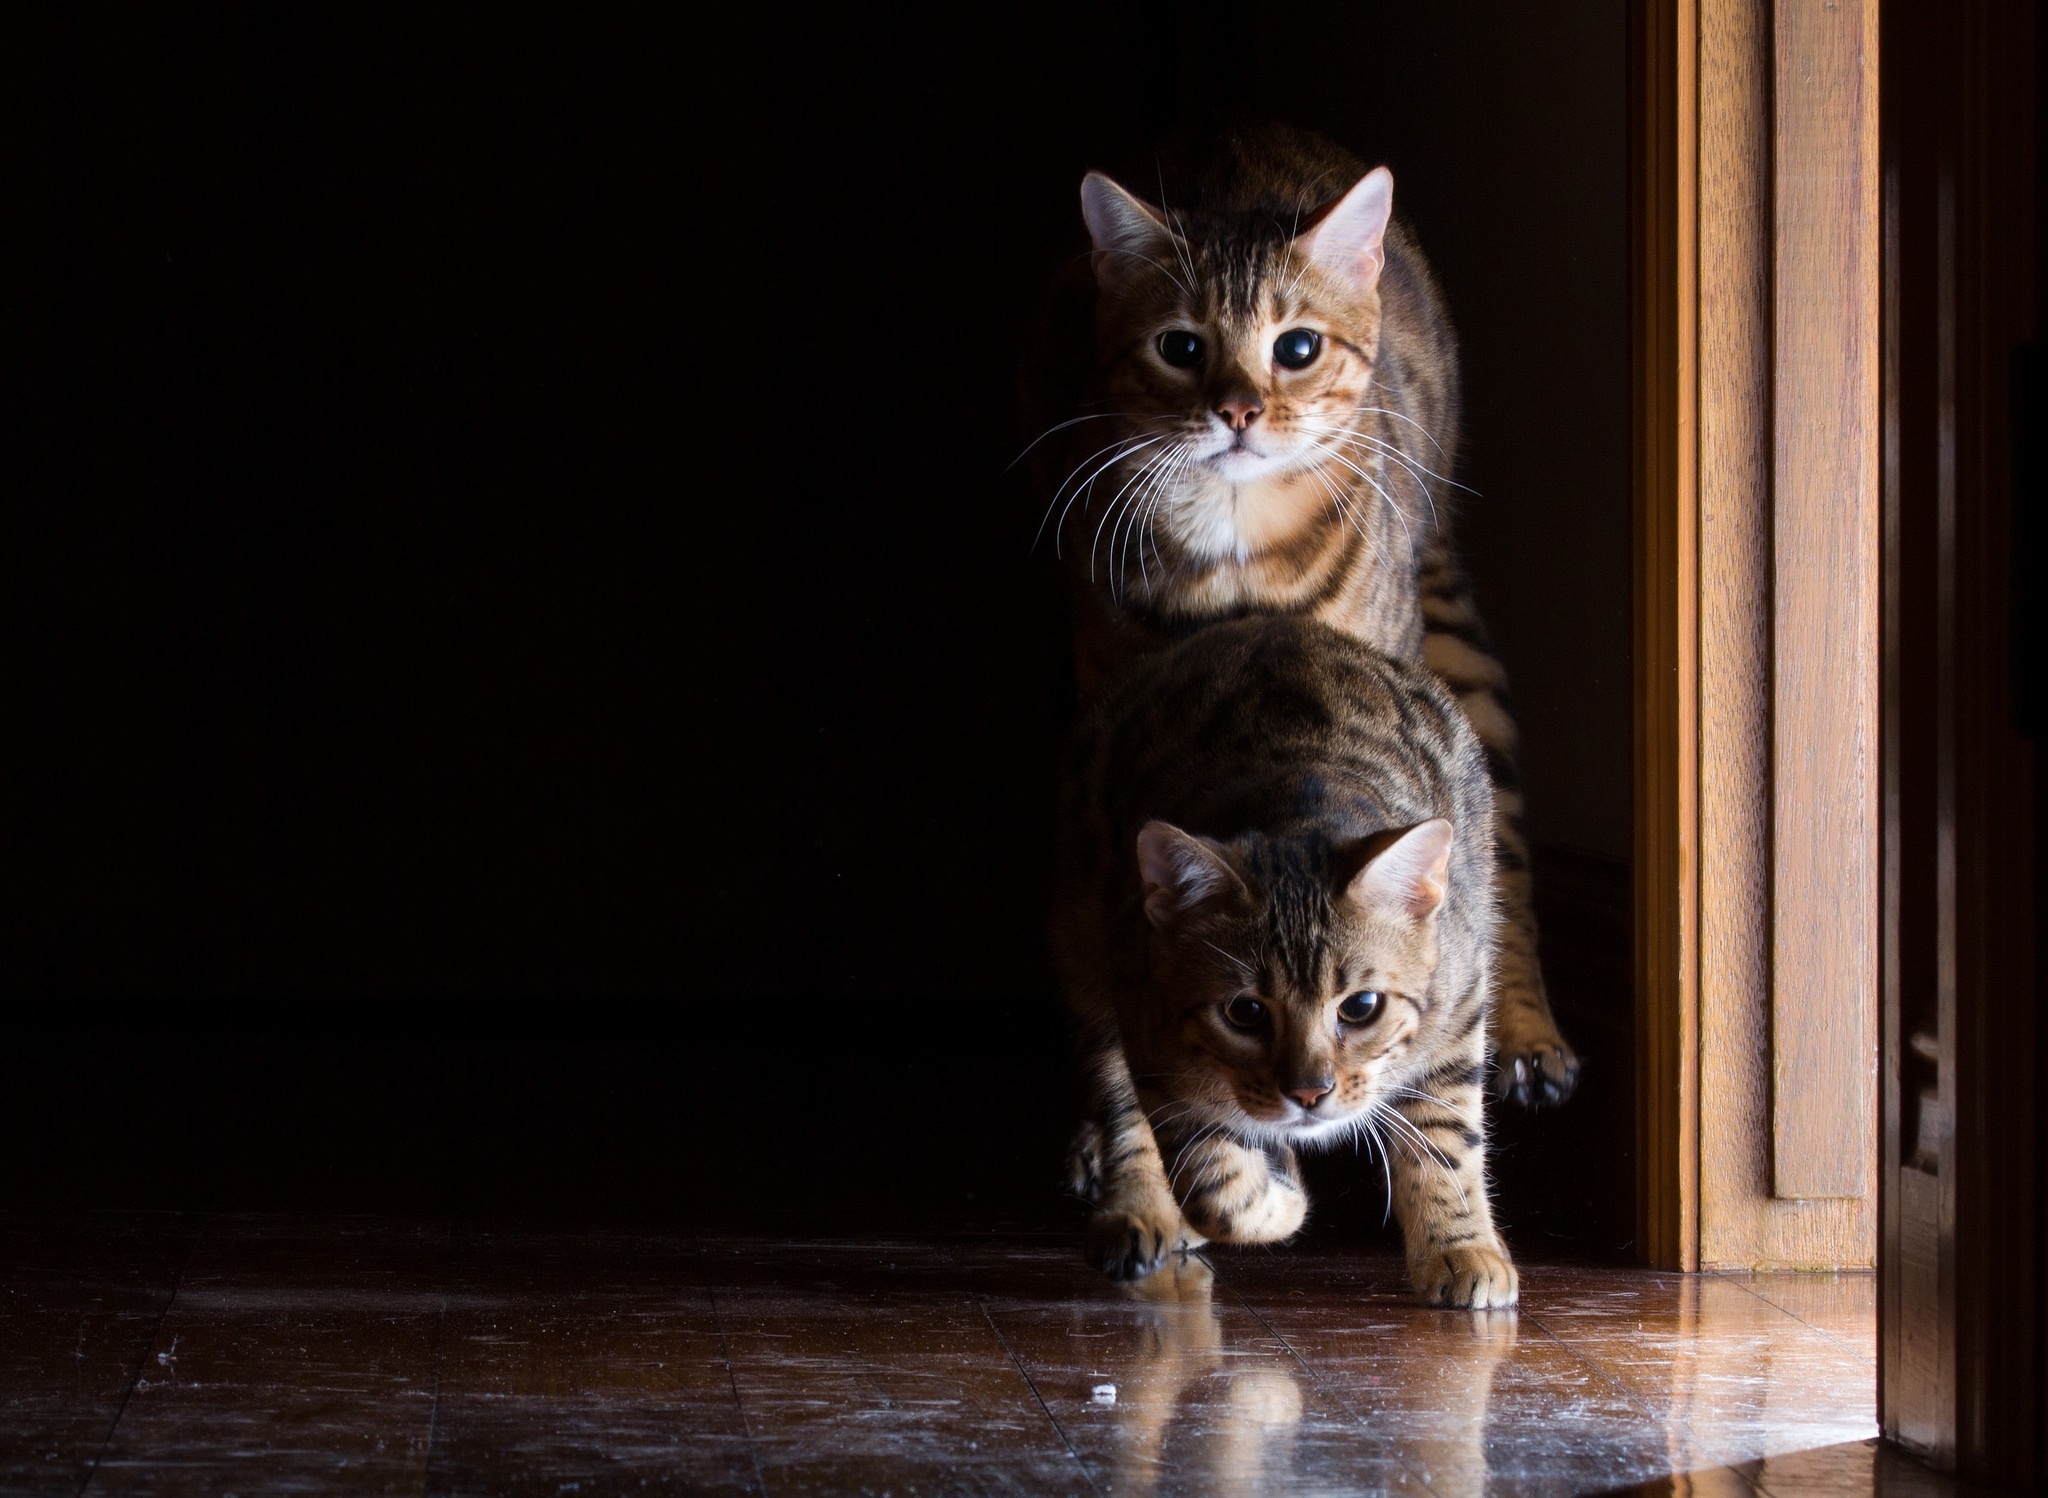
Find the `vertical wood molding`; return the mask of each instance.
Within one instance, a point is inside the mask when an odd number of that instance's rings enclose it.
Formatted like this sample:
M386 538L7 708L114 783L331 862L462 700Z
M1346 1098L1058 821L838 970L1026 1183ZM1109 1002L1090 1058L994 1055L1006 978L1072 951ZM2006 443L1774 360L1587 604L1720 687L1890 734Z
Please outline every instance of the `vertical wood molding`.
M1880 272L1876 0L1778 0L1774 20L1772 617L1775 648L1772 700L1772 1190L1780 1198L1850 1198L1873 1193L1877 851Z
M1634 424L1635 955L1637 1019L1638 1254L1654 1267L1698 1268L1698 1035L1696 894L1698 750L1697 573L1697 12L1694 0L1652 0L1632 10L1632 169Z
M1788 39L1797 51L1795 4L1822 10L1822 0L1702 0L1701 52L1700 575L1700 1089L1715 1102L1700 1121L1700 1261L1703 1267L1862 1267L1875 1260L1875 1052L1865 1058L1870 1074L1837 1093L1816 1090L1814 1114L1832 1105L1830 1146L1858 1163L1854 1193L1786 1200L1774 1180L1774 997L1808 980L1783 970L1774 896L1785 887L1778 809L1798 810L1792 784L1806 740L1784 750L1777 709L1788 683L1809 679L1814 638L1805 624L1787 624L1774 585L1784 521L1777 487L1780 453L1797 449L1798 392L1810 386L1841 392L1844 369L1841 345L1788 356L1780 323L1786 297L1783 184L1810 171L1804 143L1780 112ZM1868 551L1850 554L1830 544L1809 559L1815 578L1798 597L1833 586L1869 599L1862 640L1831 642L1853 672L1870 673L1865 753L1874 752L1876 639L1876 203L1868 197L1870 306L1859 357L1871 383L1857 443L1868 443ZM1876 874L1867 856L1861 895L1863 986L1833 993L1833 1002L1862 1011L1865 1042L1875 1031ZM1874 63L1875 0L1841 0L1841 11L1869 22L1862 43ZM1835 828L1840 836L1862 835L1874 855L1875 800L1860 827ZM1801 361L1789 393L1778 382L1792 356ZM1874 774L1849 794L1874 798ZM1842 869L1825 870L1829 889L1840 891Z
M1639 1252L1661 1267L1861 1267L1874 1262L1876 923L1877 238L1873 69L1876 0L1747 0L1646 0L1636 19L1636 804ZM1835 983L1831 1002L1861 1011L1847 1032L1865 1050L1864 1074L1774 1109L1773 992L1798 990L1779 1028L1798 1027L1829 995L1809 992L1816 965ZM1777 95L1848 59L1858 170L1846 185L1805 154L1803 115L1779 116ZM1824 182L1848 215L1861 282L1844 319L1842 265L1812 267L1779 236L1807 175ZM1814 718L1852 747L1844 798L1788 837L1773 836L1803 805L1799 784L1778 780L1779 764L1834 776L1809 755ZM1773 1142L1780 1115L1802 1149L1824 1104L1833 1105L1819 1180L1837 1195L1777 1190ZM1825 955L1788 949L1809 909L1862 934L1859 946ZM1803 880L1846 842L1852 867L1833 864L1782 935L1773 890ZM1816 298L1836 312L1833 343L1778 328ZM1778 515L1775 478L1833 439L1827 471L1792 475L1790 516ZM1848 634L1809 654L1816 628L1836 629L1842 571L1848 570ZM1824 395L1836 403L1826 432L1791 428ZM1845 681L1855 720L1845 727L1830 718ZM1826 502L1844 467L1852 477L1846 505ZM1836 48L1823 56L1801 28L1818 28ZM1793 577L1786 599L1772 589L1780 565ZM1820 1041L1842 1038L1832 1019Z

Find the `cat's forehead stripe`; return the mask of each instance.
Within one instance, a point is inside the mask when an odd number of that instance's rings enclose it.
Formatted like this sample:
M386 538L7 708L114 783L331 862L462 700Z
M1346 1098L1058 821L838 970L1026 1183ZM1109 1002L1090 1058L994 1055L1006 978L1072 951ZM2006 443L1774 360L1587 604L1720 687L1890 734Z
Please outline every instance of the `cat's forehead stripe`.
M1286 263L1287 238L1268 221L1255 219L1233 221L1228 219L1206 221L1190 228L1184 240L1197 274L1200 291L1221 295L1223 315L1243 319L1260 313L1262 294Z

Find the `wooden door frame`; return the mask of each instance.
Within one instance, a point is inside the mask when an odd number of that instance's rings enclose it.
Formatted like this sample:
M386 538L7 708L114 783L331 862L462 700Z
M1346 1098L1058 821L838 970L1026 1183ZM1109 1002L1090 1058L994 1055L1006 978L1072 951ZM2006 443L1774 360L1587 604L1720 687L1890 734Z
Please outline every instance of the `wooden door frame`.
M1875 1261L1878 983L1879 393L1880 256L1876 81L1878 0L1651 0L1632 12L1635 397L1635 838L1639 1253L1657 1267L1869 1268Z
M1660 1268L1879 1266L1880 1406L1885 1434L1937 1463L1995 1483L2036 1484L2048 1475L2048 1030L2037 950L2045 818L2034 788L2042 670L2012 623L2043 590L2048 435L2020 503L2014 350L2034 339L2045 280L2037 162L2048 152L2035 104L2046 44L2029 0L1638 0L1631 27L1635 405L1635 832L1639 1252ZM2048 355L2032 351L2033 427L2048 429Z

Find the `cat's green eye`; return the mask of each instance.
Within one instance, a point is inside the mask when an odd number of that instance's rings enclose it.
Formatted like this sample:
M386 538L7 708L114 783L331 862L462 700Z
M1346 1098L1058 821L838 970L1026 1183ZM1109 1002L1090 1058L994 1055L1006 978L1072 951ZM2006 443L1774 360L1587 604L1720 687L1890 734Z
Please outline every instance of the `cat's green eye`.
M1298 328L1281 333L1274 343L1274 358L1281 366L1291 369L1303 369L1315 360L1320 351L1322 340L1321 335L1311 330Z
M1158 352L1165 362L1177 368L1189 368L1201 363L1204 347L1201 339L1193 333L1182 329L1174 329L1161 334L1157 341Z
M1263 1026L1266 1016L1266 1007L1261 1001L1248 995L1240 995L1225 1005L1224 1014L1228 1023L1238 1030L1255 1031Z
M1347 1024L1358 1025L1368 1024L1377 1018L1384 1006L1383 994L1373 991L1359 991L1348 996L1338 1006L1339 1017Z

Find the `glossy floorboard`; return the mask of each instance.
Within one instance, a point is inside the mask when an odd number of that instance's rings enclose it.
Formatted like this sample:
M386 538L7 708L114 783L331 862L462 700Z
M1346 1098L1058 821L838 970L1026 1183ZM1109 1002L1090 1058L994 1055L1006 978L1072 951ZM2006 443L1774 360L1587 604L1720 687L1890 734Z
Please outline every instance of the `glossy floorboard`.
M1626 1491L1788 1495L1943 1491L1932 1479L1874 1448L1873 1282L1867 1277L1698 1277L1528 1265L1519 1313L1443 1313L1410 1305L1399 1264L1384 1257L1298 1250L1192 1259L1131 1292L1084 1271L1069 1237L1011 1233L844 1241L487 1229L375 1219L0 1214L0 1490L9 1493L753 1493L798 1494L1592 1493Z

